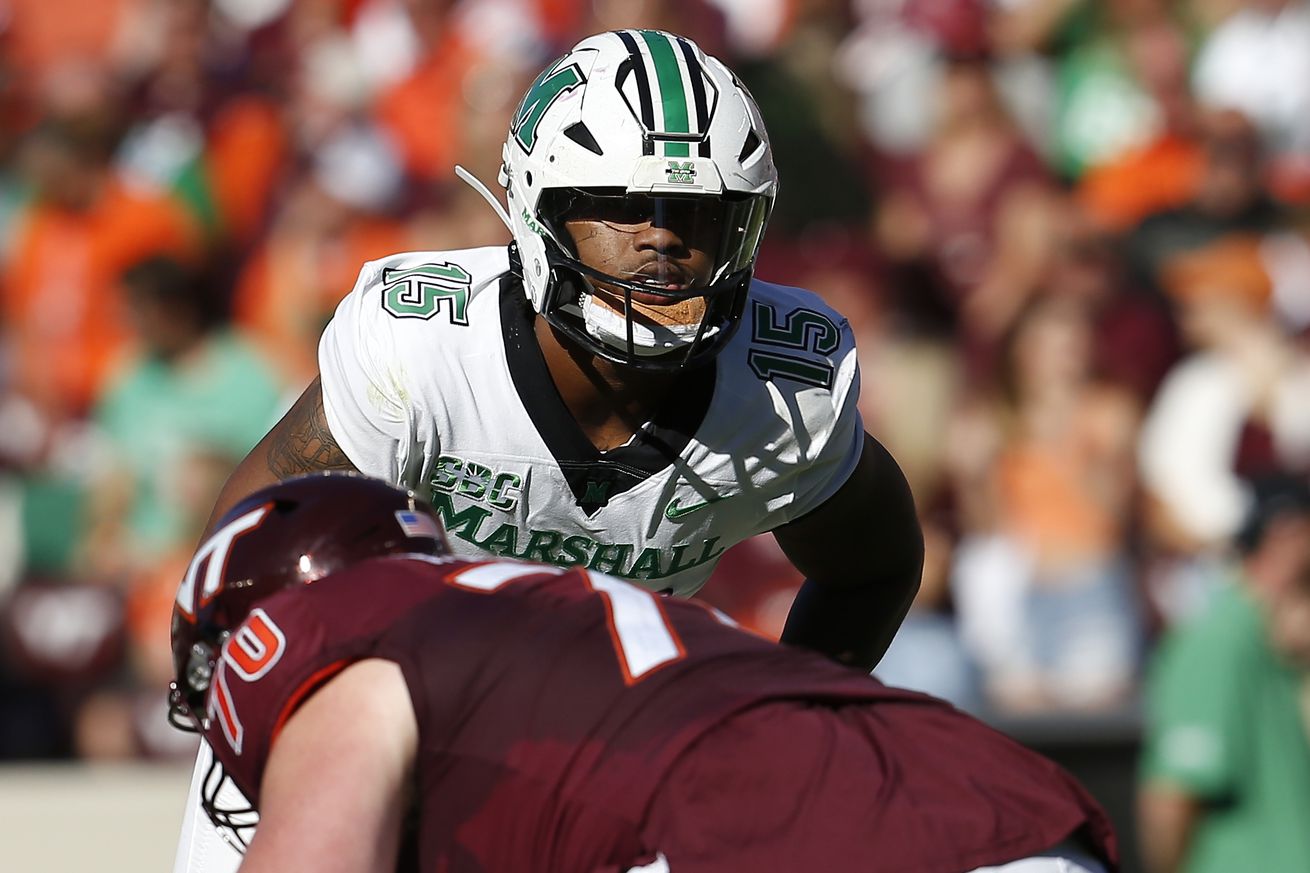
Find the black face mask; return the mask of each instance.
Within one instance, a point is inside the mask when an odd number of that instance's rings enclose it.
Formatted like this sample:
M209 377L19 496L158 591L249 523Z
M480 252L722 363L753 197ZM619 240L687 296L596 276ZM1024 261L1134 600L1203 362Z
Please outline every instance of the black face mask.
M544 237L551 275L541 313L550 323L578 345L604 359L643 370L670 371L701 363L716 355L733 336L744 310L754 259L768 215L769 201L763 195L695 196L628 194L620 191L560 189L543 192L540 212L553 218L542 222L549 232ZM683 259L672 253L667 267L649 267L631 276L617 276L580 261L566 222L595 220L615 232L641 232L653 226L667 229L682 245L709 257L708 278L690 277ZM642 316L634 319L634 293L672 304L704 297L704 309L694 334L665 353L654 353L637 339ZM588 329L582 303L597 288L603 289L627 324L606 342Z

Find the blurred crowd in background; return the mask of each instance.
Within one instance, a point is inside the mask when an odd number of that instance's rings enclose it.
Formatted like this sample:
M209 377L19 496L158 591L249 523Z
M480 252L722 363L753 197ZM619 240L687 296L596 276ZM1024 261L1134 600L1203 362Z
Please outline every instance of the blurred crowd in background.
M584 34L623 26L679 31L728 62L762 105L782 183L757 276L815 290L850 318L861 346L863 417L908 473L929 542L922 592L879 674L989 716L1137 713L1157 642L1242 586L1253 514L1265 484L1310 472L1310 2L1295 0L144 0L0 0L0 759L164 757L194 748L163 721L171 596L223 479L314 376L317 337L364 261L397 251L508 243L508 233L480 197L452 174L457 162L493 186L511 111L536 72ZM745 624L776 635L799 580L768 537L728 553L704 594ZM1250 597L1276 605L1299 583L1287 570Z

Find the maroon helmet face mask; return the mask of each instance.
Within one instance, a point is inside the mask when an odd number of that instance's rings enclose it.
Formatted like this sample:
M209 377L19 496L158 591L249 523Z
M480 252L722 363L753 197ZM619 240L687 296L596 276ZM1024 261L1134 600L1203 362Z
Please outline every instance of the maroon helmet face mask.
M285 588L308 584L368 558L407 553L438 555L450 553L438 518L432 509L409 492L375 479L343 473L319 473L290 479L253 493L230 510L195 554L180 585L172 616L172 643L175 671L170 693L170 722L186 730L205 726L205 697L223 641L242 623L257 602Z

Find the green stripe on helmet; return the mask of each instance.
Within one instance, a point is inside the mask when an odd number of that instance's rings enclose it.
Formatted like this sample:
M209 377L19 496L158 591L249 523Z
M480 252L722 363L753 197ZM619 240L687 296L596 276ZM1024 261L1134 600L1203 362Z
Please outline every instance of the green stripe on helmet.
M664 133L690 133L689 108L678 59L673 43L663 34L656 31L640 30L640 34L648 46L655 69L662 104L664 121ZM665 142L664 155L670 157L689 157L689 144L685 142Z

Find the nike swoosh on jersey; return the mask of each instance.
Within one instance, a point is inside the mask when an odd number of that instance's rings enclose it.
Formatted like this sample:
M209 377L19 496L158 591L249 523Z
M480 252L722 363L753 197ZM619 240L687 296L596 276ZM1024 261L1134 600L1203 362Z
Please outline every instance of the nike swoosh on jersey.
M690 514L698 511L725 498L720 495L701 502L684 506L679 505L680 498L675 498L666 506L665 515L669 520L676 520Z

